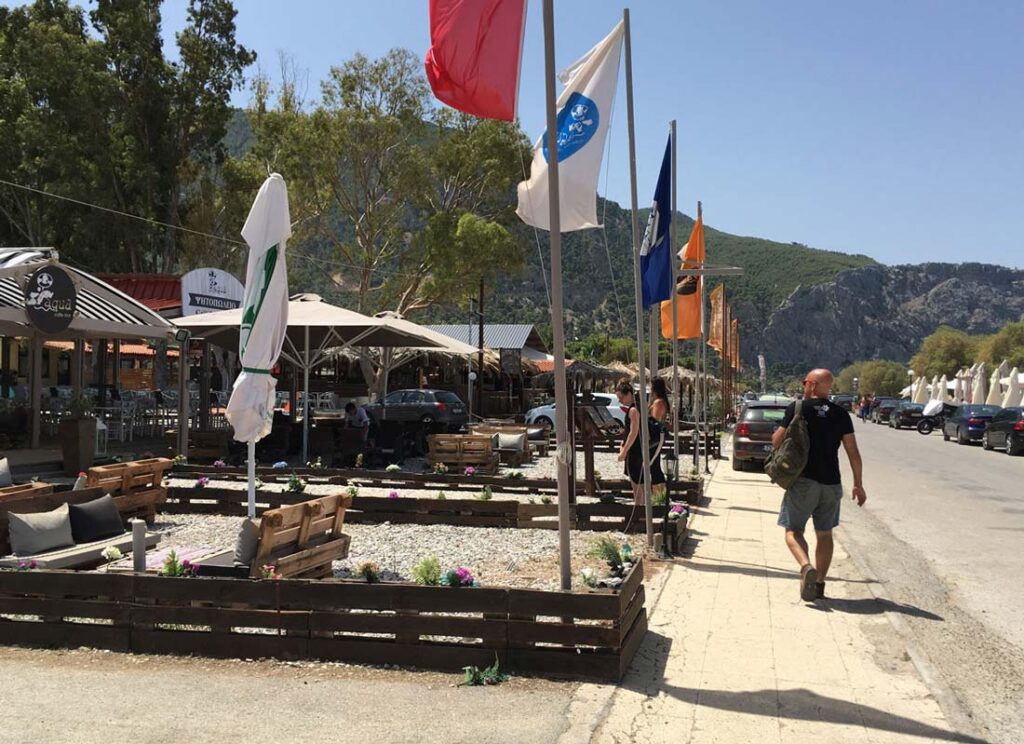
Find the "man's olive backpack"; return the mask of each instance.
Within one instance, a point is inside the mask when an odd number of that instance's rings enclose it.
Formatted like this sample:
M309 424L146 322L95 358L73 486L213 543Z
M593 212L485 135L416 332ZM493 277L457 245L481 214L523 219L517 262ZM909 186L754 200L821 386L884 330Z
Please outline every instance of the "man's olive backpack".
M765 463L764 470L773 483L787 490L793 486L802 473L807 464L809 448L809 438L807 424L802 411L803 401L796 401L793 419L790 423L780 446L771 453Z

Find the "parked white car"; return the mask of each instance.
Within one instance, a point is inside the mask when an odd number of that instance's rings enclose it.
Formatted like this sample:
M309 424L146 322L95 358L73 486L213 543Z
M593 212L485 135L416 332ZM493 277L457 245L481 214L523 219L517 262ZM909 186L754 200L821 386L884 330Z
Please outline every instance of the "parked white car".
M526 424L531 425L537 425L552 429L555 421L555 405L553 403L531 409L526 414ZM625 426L625 411L614 394L596 393L592 396L605 404L610 415L623 427Z

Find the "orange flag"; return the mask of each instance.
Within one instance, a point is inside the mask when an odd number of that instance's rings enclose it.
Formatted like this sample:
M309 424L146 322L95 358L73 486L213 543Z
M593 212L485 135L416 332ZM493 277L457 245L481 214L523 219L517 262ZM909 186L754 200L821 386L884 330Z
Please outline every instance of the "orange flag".
M738 371L740 365L739 360L739 324L738 319L732 319L731 324L730 352L731 354L731 366Z
M722 334L723 314L723 303L725 291L725 284L721 284L710 292L710 305L711 309L710 316L708 345L712 348L721 353L723 342Z
M676 314L677 332L676 339L699 338L701 334L702 318L702 293L703 277L689 277L690 281L686 281L687 277L680 277L680 284L690 293L678 295L676 299L677 310ZM701 212L698 212L698 217L695 223L688 242L682 253L681 270L701 268L706 256ZM672 339L672 300L661 302L661 325L663 338Z

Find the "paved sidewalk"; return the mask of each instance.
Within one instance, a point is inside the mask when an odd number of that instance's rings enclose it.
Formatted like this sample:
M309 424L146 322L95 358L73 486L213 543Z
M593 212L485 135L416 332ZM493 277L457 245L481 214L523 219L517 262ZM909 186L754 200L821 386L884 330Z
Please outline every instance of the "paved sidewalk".
M650 632L623 684L610 697L598 723L576 720L561 741L630 742L757 742L872 742L981 741L953 733L939 706L920 677L885 611L928 616L924 611L875 599L838 539L828 587L829 599L808 605L800 600L796 568L775 522L782 492L762 474L733 472L725 461L713 477L708 508L699 509L693 524L694 557L673 566L650 619ZM571 708L583 712L609 698L607 688L584 684ZM857 508L846 500L842 509Z

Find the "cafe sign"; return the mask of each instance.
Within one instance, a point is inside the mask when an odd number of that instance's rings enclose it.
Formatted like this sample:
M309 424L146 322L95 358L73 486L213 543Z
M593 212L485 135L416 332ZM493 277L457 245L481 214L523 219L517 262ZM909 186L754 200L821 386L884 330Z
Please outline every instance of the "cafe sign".
M55 334L66 330L74 318L77 305L77 288L67 272L55 265L46 265L29 276L25 287L24 300L25 310L29 320L34 327L46 334Z
M182 315L186 316L239 308L243 300L244 288L237 278L222 269L207 267L188 272L181 278Z

